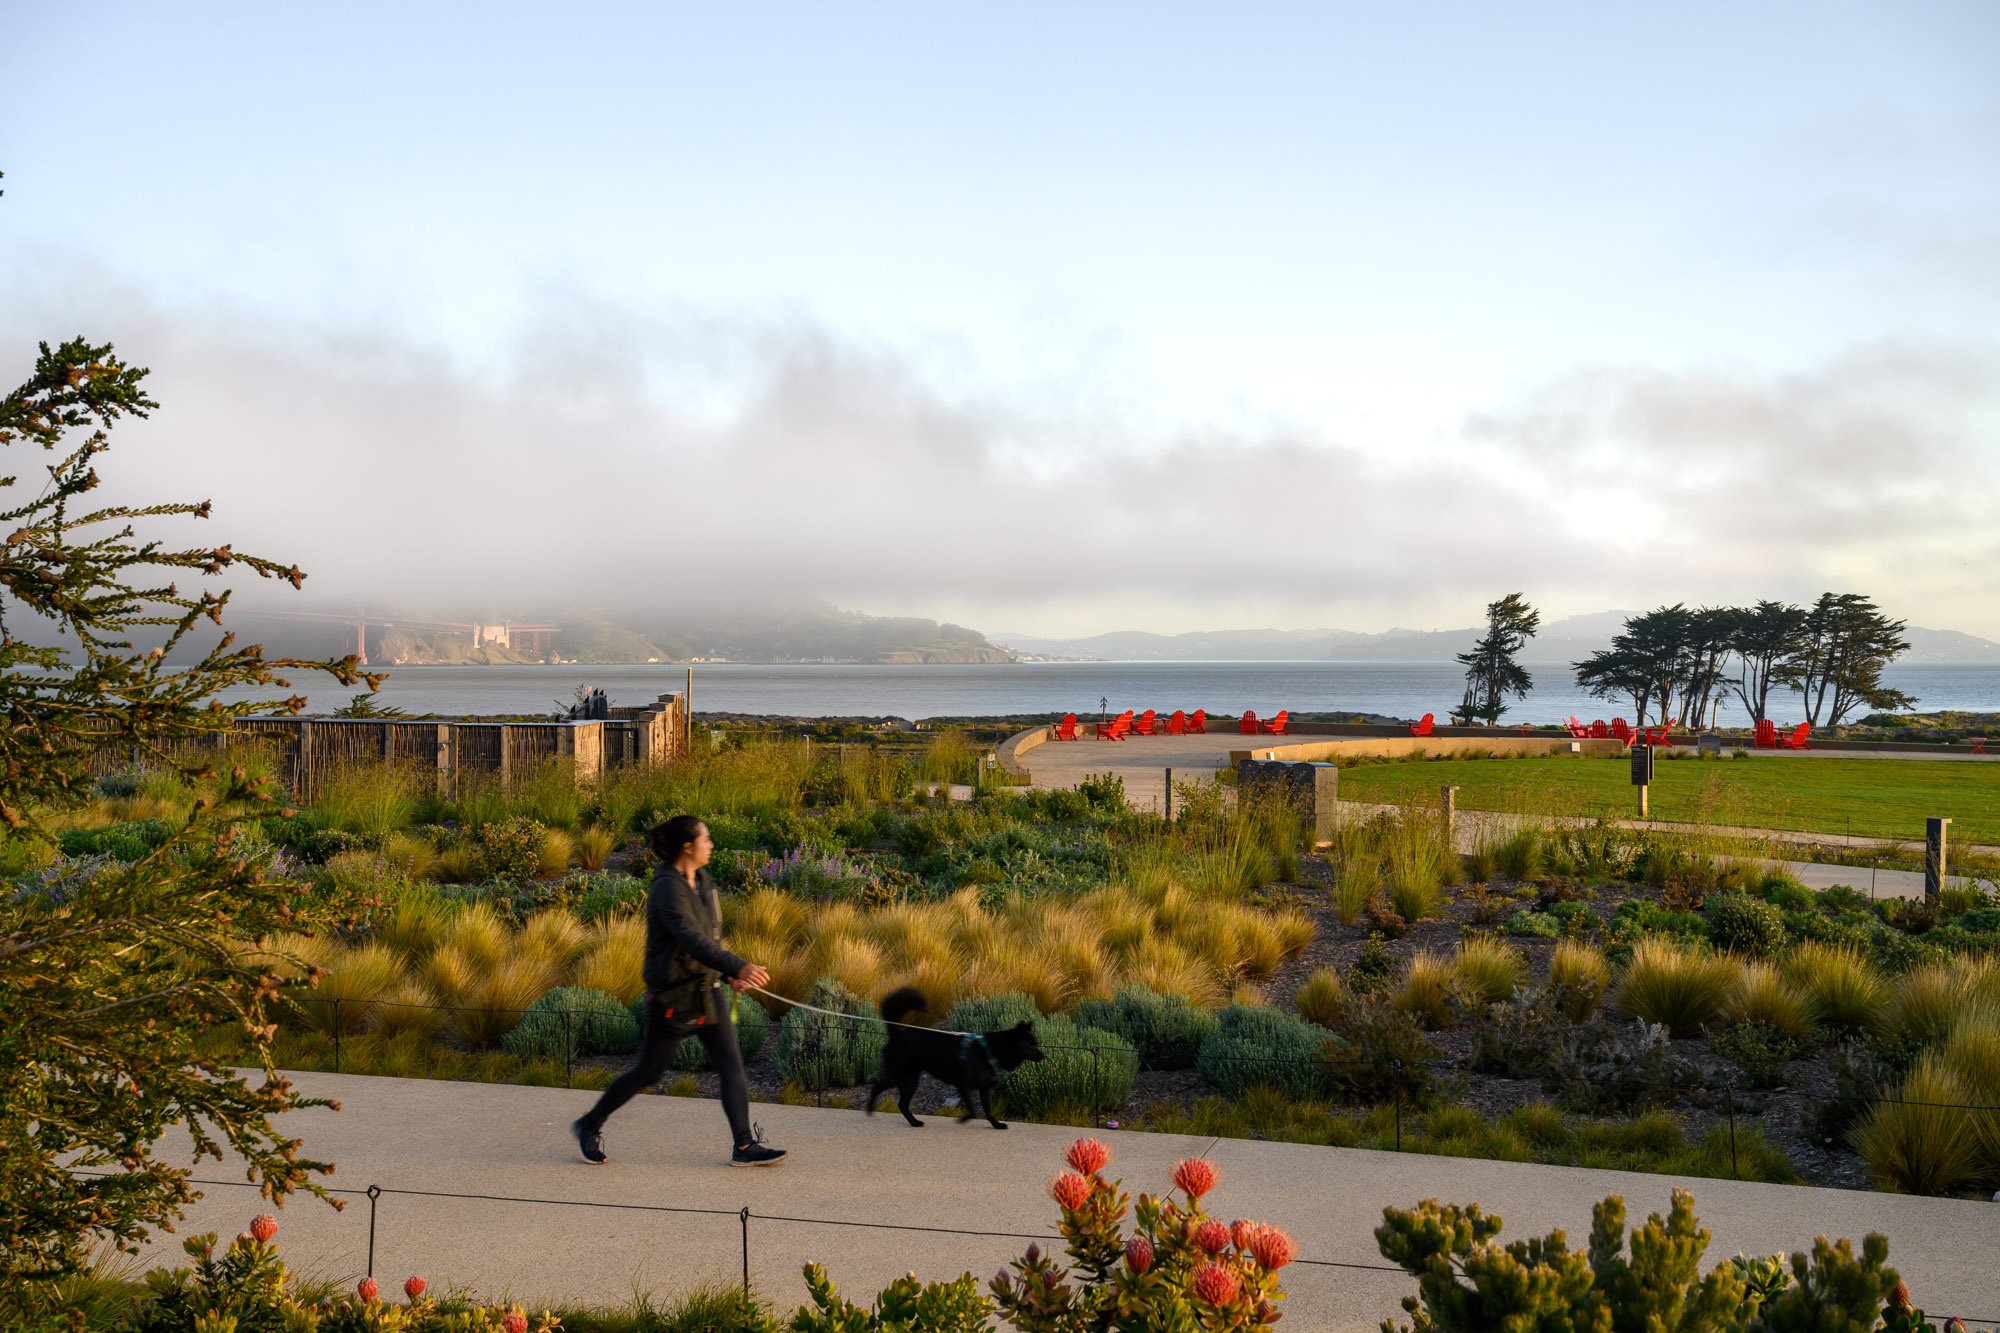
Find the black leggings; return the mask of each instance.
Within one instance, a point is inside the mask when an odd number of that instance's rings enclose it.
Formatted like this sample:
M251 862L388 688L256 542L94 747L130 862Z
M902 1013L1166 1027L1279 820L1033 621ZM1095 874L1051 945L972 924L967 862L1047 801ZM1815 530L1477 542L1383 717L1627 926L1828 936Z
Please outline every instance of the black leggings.
M584 1119L591 1128L599 1130L612 1114L634 1096L657 1083L667 1071L682 1040L692 1033L702 1043L710 1064L721 1078L721 1100L737 1147L753 1141L749 1116L747 1083L740 1048L724 992L719 988L704 993L702 1009L707 1021L696 1022L703 1015L677 1009L671 1018L664 1017L664 1005L651 994L647 995L643 1036L637 1062L610 1084Z

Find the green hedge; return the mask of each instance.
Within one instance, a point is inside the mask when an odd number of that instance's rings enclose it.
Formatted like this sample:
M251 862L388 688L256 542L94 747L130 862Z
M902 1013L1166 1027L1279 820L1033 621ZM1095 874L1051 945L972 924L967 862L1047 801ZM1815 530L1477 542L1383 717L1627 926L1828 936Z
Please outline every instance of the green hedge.
M1216 1028L1201 1045L1195 1066L1204 1081L1225 1095L1233 1096L1252 1086L1270 1086L1297 1098L1328 1096L1331 1084L1324 1050L1331 1032L1270 1007L1235 1004L1220 1011Z
M569 1060L588 1054L625 1054L637 1048L640 1026L626 1006L611 995L596 989L564 987L549 991L532 1003L514 1029L505 1035L502 1044L508 1052L521 1057Z
M1160 994L1140 985L1121 988L1110 1000L1088 1000L1076 1006L1071 1017L1079 1024L1122 1035L1136 1047L1146 1068L1160 1070L1188 1069L1194 1066L1202 1043L1217 1027L1217 1015L1178 994Z
M886 1028L877 1009L835 981L823 978L815 984L805 1003L843 1015L837 1018L802 1008L791 1008L778 1024L773 1055L782 1078L810 1091L871 1083L880 1068L881 1051L886 1039Z

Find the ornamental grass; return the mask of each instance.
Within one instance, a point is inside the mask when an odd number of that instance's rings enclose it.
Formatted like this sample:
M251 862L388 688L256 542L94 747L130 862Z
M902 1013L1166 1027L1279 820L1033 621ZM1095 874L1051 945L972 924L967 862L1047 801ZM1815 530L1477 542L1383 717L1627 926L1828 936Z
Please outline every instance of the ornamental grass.
M1724 1017L1729 1021L1761 1024L1794 1039L1805 1040L1812 1035L1814 1028L1812 1009L1808 997L1772 963L1757 961L1743 966L1735 989L1725 1006Z
M1548 991L1560 1011L1574 1022L1586 1022L1595 1011L1610 983L1610 966L1602 949L1594 944L1572 939L1559 940L1551 959Z
M1452 962L1452 977L1469 995L1482 1004L1501 1004L1511 998L1527 964L1524 955L1502 940L1487 935L1461 941Z
M1692 1037L1721 1016L1737 989L1739 966L1730 960L1695 950L1685 950L1657 937L1638 942L1612 996L1612 1006L1620 1013L1664 1026L1674 1037Z
M1783 972L1805 994L1816 1025L1841 1036L1868 1036L1879 1032L1885 1019L1890 989L1868 958L1856 949L1812 940L1795 947L1784 960Z

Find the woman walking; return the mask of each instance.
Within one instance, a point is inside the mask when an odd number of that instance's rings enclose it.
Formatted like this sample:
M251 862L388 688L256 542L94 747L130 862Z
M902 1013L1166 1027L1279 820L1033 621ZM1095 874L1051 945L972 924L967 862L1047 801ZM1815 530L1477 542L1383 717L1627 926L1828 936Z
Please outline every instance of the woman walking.
M667 1070L681 1041L691 1034L701 1041L711 1065L721 1077L721 1101L733 1135L732 1166L768 1166L783 1160L786 1151L761 1144L761 1134L749 1119L747 1082L729 1004L719 985L724 979L738 991L769 984L768 971L729 952L721 943L721 907L707 868L714 846L705 824L692 815L677 815L651 830L648 841L659 863L647 899L647 938L643 975L646 987L643 1037L637 1062L610 1085L589 1112L572 1124L583 1158L594 1164L606 1161L601 1130L610 1116L637 1093L655 1084Z

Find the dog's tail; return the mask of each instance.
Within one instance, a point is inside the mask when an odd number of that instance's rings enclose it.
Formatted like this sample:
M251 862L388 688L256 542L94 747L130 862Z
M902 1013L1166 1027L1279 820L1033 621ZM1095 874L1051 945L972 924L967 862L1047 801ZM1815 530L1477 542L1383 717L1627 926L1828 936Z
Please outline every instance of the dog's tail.
M881 1009L884 1019L891 1023L901 1022L910 1014L924 1010L927 1006L927 1001L921 992L914 987L903 987L894 991L882 1000Z

